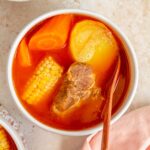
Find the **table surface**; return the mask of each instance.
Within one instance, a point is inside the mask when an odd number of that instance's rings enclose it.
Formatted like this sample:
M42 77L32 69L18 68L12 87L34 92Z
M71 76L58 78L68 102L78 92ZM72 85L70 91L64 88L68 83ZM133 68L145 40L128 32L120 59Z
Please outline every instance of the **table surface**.
M23 2L19 3L15 2L9 2L6 0L0 0L0 98L0 104L7 108L13 117L19 122L20 126L24 132L25 137L29 148L29 150L78 150L80 149L86 136L80 137L71 137L58 135L44 131L41 129L33 125L32 123L25 119L15 105L8 88L6 72L6 68L9 52L10 47L20 30L29 22L34 18L46 12L51 11L56 9L69 8L78 8L90 10L95 11L102 14L110 19L119 26L122 31L127 35L134 47L138 58L140 75L139 81L139 85L133 102L128 111L150 104L150 94L149 90L150 82L150 0L135 0L137 1L126 0L122 1L118 0L85 0L87 1L79 0L33 0L29 2Z

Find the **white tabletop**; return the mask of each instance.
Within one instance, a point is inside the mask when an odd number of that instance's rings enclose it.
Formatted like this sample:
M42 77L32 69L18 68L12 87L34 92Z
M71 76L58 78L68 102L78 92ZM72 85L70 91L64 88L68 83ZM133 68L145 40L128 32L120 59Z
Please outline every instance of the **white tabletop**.
M140 77L139 82L139 86L136 95L132 104L129 110L135 109L142 106L150 104L150 90L149 92L150 84L150 1L148 0L125 1L115 0L64 0L33 0L30 2L25 2L19 3L13 2L9 2L6 0L0 0L0 102L11 114L19 123L24 132L27 143L30 150L78 150L82 147L83 142L86 137L71 137L58 135L46 132L36 127L30 122L24 118L14 103L9 91L7 83L6 74L6 68L9 51L9 49L13 41L21 29L30 21L34 18L48 11L63 8L82 8L90 10L95 11L102 14L110 19L120 27L130 39L135 49L138 58L139 64Z

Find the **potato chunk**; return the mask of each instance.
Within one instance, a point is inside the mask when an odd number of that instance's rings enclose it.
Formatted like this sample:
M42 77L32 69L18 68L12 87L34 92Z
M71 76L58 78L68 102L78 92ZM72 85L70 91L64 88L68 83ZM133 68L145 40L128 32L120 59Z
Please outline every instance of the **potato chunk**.
M113 63L118 53L118 46L116 41L111 31L103 24L97 21L89 20L83 20L85 21L78 22L74 27L71 34L70 43L70 47L71 53L75 61L81 62L85 62L91 65L98 73L100 80L102 80Z

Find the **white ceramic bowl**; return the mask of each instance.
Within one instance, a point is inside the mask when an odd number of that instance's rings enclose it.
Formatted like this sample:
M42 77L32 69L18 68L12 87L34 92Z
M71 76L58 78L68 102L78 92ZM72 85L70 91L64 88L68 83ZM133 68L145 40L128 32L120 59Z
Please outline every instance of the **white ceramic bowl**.
M11 137L16 145L18 150L25 150L25 148L19 135L18 134L12 127L8 122L7 124L7 121L1 117L0 118L0 124L7 132Z
M90 128L78 131L69 131L57 129L48 126L42 123L37 120L29 113L27 111L23 106L20 101L15 91L13 83L12 74L12 65L14 56L19 43L26 33L37 24L46 19L56 15L70 13L78 14L82 15L86 15L99 20L104 23L113 30L122 43L124 47L126 54L128 58L130 68L131 72L131 78L126 96L122 105L118 110L113 116L111 122L112 123L113 123L121 117L125 112L128 108L132 101L135 94L138 82L138 66L136 56L134 50L132 46L127 38L117 26L112 22L103 16L99 14L85 10L73 9L66 9L62 10L58 10L49 12L35 19L26 26L20 33L17 37L12 46L10 52L8 63L8 73L7 71L9 87L14 100L18 107L25 116L31 121L35 124L42 128L48 130L46 131L51 131L56 133L65 135L76 136L87 135L93 133L102 129L102 123Z

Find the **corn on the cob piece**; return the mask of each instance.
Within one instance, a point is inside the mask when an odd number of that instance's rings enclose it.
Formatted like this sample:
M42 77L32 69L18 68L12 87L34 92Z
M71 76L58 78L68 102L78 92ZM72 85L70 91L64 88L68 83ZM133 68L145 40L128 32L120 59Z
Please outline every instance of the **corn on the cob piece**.
M58 64L55 61L51 56L47 56L40 62L35 70L34 74L33 75L29 80L26 85L23 93L22 98L24 100L29 104L34 105L42 101L51 91L57 82L60 78L62 74L63 70L63 68Z
M10 150L10 144L7 138L7 134L5 130L0 126L0 150Z

